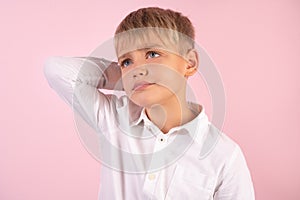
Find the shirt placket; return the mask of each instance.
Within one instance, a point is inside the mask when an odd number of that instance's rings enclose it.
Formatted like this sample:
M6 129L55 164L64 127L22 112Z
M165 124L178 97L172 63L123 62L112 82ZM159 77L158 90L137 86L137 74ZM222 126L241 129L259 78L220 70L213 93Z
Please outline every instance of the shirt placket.
M161 171L155 171L151 172L147 173L146 172L144 185L143 189L145 193L149 198L150 199L156 199L155 196L156 196L155 193L156 188L159 183L159 179ZM163 136L165 135L161 132L156 134L156 138L155 142L154 149L153 153L158 151L163 148L167 145L167 136ZM146 128L150 131L153 132L155 131L155 127L149 125L147 126L146 124ZM150 168L148 169L153 169L153 162L155 162L155 160L152 160L150 164Z

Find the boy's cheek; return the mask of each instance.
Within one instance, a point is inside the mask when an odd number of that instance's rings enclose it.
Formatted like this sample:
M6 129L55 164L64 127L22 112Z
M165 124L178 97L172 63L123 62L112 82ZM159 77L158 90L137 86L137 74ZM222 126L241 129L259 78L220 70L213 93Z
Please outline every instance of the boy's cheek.
M126 94L130 93L131 89L130 88L132 87L130 83L130 81L128 81L128 79L122 77L123 87L126 93Z
M152 83L154 83L168 89L173 92L175 92L186 84L186 80L182 74L166 65L158 64L147 64L145 65L139 67L141 67L147 71L145 75L139 76L134 78L134 74L138 72L138 69L128 69L130 70L124 69L122 71L122 80L124 89L128 94L132 93L132 90L136 81L146 81Z
M157 85L159 85L161 89L162 90L163 90L162 88L166 89L171 93L176 95L180 93L178 92L181 91L185 86L186 84L187 83L179 80L174 81L174 78L173 81L161 81L157 82Z
M130 74L128 73L124 73L122 70L122 79L123 85L125 92L127 89L128 91L130 87L133 87L130 85L134 84L132 82L134 81L133 78L130 78Z
M167 86L174 86L179 85L186 82L186 80L182 74L168 66L164 65L160 65L158 66L152 66L150 71L153 76L154 77L155 77L160 84Z

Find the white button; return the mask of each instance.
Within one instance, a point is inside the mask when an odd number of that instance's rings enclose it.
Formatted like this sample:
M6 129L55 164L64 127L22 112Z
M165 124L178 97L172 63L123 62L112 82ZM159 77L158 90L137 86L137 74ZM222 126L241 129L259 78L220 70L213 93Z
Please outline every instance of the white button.
M148 177L148 179L152 181L153 180L156 178L156 174L149 174Z

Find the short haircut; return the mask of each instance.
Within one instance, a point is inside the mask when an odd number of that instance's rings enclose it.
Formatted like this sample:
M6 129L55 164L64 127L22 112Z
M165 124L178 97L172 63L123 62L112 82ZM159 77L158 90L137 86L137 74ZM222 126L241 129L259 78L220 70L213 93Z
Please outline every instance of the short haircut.
M164 9L156 7L149 7L145 8L141 8L128 14L121 22L116 29L115 34L115 38L125 32L130 32L141 29L155 30L156 36L161 37L161 30L167 30L167 37L161 40L171 39L173 43L176 43L176 45L180 45L180 52L185 51L189 49L194 47L195 31L193 26L191 22L188 17L184 16L179 12L174 11L169 9ZM117 50L120 46L117 44L115 44ZM134 37L137 38L136 31ZM188 45L187 46L185 42L188 41ZM170 38L170 33L173 35ZM127 36L125 40L128 40ZM183 44L182 41L185 41ZM140 33L138 37L140 37Z

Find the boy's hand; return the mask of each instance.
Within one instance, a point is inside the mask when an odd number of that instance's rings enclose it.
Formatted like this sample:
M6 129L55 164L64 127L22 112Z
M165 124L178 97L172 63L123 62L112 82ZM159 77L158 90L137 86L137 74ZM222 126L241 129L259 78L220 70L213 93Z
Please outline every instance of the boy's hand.
M123 87L122 80L122 76L120 67L119 67L117 62L114 62L108 61L108 65L104 73L107 78L107 80L105 84L104 85L104 89L117 90L124 90Z
M82 58L90 60L97 64L100 68L100 69L105 71L104 72L103 78L106 80L100 81L99 80L99 85L96 87L100 89L117 90L123 90L122 78L121 71L120 67L118 66L117 62L113 62L102 58L94 57L80 57L78 58Z

